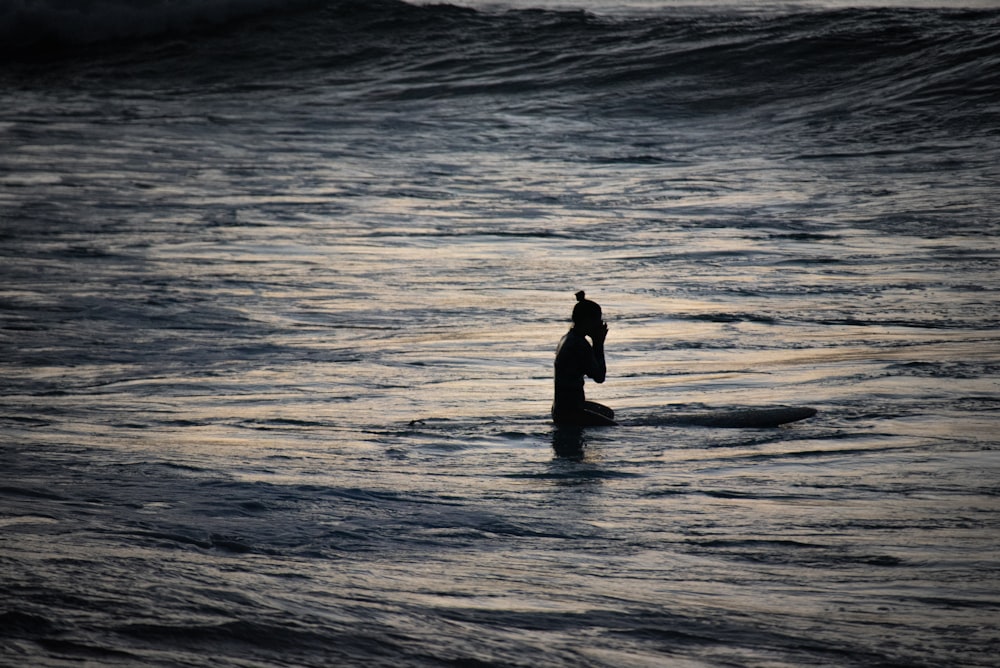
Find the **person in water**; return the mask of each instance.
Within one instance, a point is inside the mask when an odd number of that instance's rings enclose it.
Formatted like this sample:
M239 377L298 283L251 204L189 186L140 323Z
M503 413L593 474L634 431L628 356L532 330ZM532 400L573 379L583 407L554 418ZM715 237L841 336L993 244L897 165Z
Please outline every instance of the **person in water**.
M557 425L578 426L610 426L618 424L614 421L614 411L606 406L586 400L584 390L584 376L589 376L597 383L603 383L606 376L606 366L604 354L604 343L609 329L603 319L601 306L587 299L583 290L576 294L577 302L572 313L573 326L561 340L557 348L554 366L555 395L552 410L552 419Z

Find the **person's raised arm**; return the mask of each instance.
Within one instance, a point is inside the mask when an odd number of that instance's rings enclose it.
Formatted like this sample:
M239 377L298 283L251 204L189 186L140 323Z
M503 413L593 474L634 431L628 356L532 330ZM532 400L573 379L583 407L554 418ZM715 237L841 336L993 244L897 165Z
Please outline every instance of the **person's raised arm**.
M589 374L596 383L603 383L606 378L606 364L604 352L604 344L608 331L607 323L601 322L600 326L590 335L593 342L594 365L593 363L592 373Z

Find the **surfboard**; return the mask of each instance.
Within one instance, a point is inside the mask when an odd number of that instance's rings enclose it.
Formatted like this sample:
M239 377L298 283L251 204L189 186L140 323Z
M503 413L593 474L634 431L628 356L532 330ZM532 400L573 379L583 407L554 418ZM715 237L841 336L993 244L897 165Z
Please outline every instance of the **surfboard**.
M771 428L813 417L819 411L810 407L774 406L776 407L757 407L709 411L701 413L679 413L659 416L656 421L659 424L721 428Z

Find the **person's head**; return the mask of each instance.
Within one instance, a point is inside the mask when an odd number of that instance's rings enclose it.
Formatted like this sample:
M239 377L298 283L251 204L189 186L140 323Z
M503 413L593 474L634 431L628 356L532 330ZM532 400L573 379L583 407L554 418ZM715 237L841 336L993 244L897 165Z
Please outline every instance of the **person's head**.
M585 334L589 334L597 330L601 325L603 321L603 316L601 307L597 303L587 299L584 291L582 290L576 293L577 303L574 308L572 314L573 325Z

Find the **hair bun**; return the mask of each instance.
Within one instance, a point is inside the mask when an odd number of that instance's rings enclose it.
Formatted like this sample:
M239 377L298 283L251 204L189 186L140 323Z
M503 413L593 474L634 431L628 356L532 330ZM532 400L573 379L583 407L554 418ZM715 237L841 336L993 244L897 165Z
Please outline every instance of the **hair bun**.
M585 300L586 296L585 291L581 290L575 293L575 294L577 301L581 302Z

